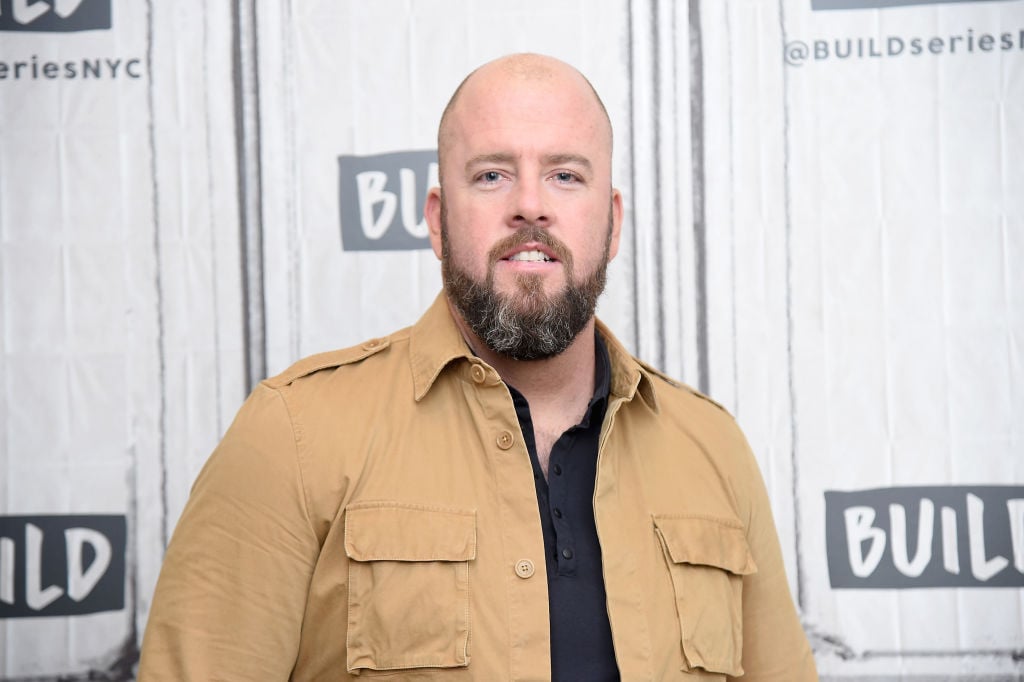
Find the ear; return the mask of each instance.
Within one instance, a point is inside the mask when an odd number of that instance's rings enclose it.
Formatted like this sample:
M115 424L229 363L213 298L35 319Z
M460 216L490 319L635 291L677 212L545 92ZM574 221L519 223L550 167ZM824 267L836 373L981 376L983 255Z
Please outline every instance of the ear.
M437 258L440 260L442 256L441 223L441 191L440 187L431 187L428 192L424 208L424 216L428 225L430 243Z
M612 217L612 232L609 247L609 262L618 254L623 218L623 202L621 192L617 189L613 188L612 193L611 211Z

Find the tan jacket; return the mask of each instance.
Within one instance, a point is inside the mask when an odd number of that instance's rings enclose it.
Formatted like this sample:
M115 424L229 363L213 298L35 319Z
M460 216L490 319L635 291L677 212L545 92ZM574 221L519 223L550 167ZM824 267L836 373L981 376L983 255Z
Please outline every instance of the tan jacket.
M417 325L361 346L309 357L257 387L197 479L166 556L148 620L139 680L346 680L353 676L427 680L541 680L550 679L548 604L542 534L531 465L508 390L493 369L468 352L441 295ZM816 679L813 659L790 597L767 496L755 461L734 421L718 405L634 360L602 325L611 361L611 393L601 436L594 503L615 652L623 680L726 679L797 681Z

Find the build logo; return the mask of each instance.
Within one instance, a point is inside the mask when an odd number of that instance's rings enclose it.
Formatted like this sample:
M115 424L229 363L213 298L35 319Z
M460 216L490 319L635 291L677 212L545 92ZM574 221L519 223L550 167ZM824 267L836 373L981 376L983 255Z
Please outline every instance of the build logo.
M0 516L0 619L10 618L77 615L123 609L125 601L126 549L126 517L122 515L45 515L41 516Z
M826 491L827 556L831 587L838 588L897 589L931 587L1002 587L1018 589L1024 586L1024 486L938 486L934 487L905 487L852 491Z
M112 25L111 0L0 0L0 31L43 32L69 32L110 29Z
M425 201L429 188L438 185L437 154L435 150L394 152L370 156L339 156L339 193L342 245L344 251L385 250L414 250L430 248L427 225L423 215Z
M811 0L812 10L844 10L871 9L915 5L930 5L943 4L955 2L959 3L978 2L1007 1L1008 0Z

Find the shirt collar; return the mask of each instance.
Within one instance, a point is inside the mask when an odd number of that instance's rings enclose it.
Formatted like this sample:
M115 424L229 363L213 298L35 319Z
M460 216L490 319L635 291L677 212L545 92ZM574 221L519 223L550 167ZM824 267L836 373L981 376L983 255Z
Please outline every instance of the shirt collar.
M606 407L610 389L610 362L606 345L600 334L595 331L595 384L594 393L590 401L586 412L580 424L584 428L589 427L592 417L598 413L603 418Z
M410 360L416 400L420 400L429 392L437 378L450 365L462 362L477 362L452 318L446 297L443 290L410 331ZM653 378L658 372L634 359L603 323L597 319L596 324L597 332L604 345L607 358L603 377L594 375L606 388L595 386L596 390L601 389L611 398L623 398L629 401L638 393L646 404L655 412L659 411Z
M606 344L600 333L595 331L595 389L591 404L595 403L599 400L608 398L610 390L611 372L609 355Z

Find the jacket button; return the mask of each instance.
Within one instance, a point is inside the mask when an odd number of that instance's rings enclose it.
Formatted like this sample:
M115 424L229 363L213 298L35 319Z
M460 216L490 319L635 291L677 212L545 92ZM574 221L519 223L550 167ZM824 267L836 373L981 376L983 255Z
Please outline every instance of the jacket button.
M487 374L485 369L480 365L474 364L471 370L471 378L475 383L480 384L484 382Z
M528 579L534 574L535 570L533 562L528 559L522 559L516 562L515 569L517 576L523 579Z
M366 342L362 345L363 349L368 351L376 349L380 347L385 343L385 339L377 338L378 339L373 339Z
M498 436L496 440L498 447L504 450L511 448L514 442L514 438L511 432L507 431L502 431Z

